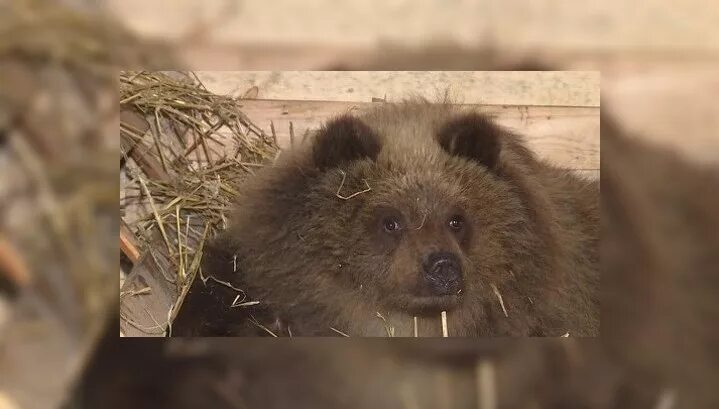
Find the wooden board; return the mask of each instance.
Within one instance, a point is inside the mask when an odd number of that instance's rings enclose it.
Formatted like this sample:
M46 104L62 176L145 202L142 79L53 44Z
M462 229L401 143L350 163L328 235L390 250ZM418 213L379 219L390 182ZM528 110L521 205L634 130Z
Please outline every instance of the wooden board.
M600 155L600 108L577 107L496 106L476 106L479 110L496 116L498 122L525 136L530 147L541 157L561 167L579 170L598 170ZM270 134L270 123L273 122L280 146L287 147L290 143L289 125L292 121L296 138L300 138L307 130L316 129L324 121L333 116L353 110L368 109L374 103L362 103L323 101L257 100L244 100L242 109L250 119Z
M135 264L121 286L120 318L120 329L122 334L127 337L146 336L155 337L164 336L170 316L169 313L175 308L180 292L176 283L178 267L174 262L176 255L169 257L166 245L158 231L153 231L150 235L152 253L145 251L143 255ZM203 231L206 224L200 215L194 214L189 226L194 231ZM177 232L172 226L165 226L169 241L174 250L177 245ZM186 248L197 249L199 239L191 234L183 244ZM186 261L190 262L194 256L194 250ZM185 214L181 213L180 218L184 220ZM185 279L190 281L192 276Z
M121 291L120 315L121 313L120 330L124 336L133 337L139 336L144 337L154 337L163 336L168 323L168 314L173 307L178 295L175 285L165 279L164 274L172 274L176 269L171 267L171 263L164 257L160 251L156 251L155 259L148 253L133 267L132 271L124 282ZM156 241L160 247L161 241Z
M211 1L199 3L193 0L175 0L172 7L162 7L163 3L143 0L108 0L109 12L126 22L136 33L185 42L198 36L222 43L253 43L265 45L281 42L297 44L306 43L333 44L344 47L369 46L381 41L416 47L439 41L469 45L493 43L503 49L520 49L538 51L549 48L577 50L675 50L680 48L717 53L719 49L719 9L714 1L698 0L657 0L630 3L622 0L606 0L599 2L570 2L555 0L528 2L500 2L489 0L447 2L442 0L408 1L355 0L339 3L329 0L314 0L310 2L287 0L241 2Z
M253 87L257 87L257 97L263 99L305 100L369 102L374 98L386 98L390 102L417 95L433 101L444 95L445 91L462 103L493 105L540 105L596 107L600 106L600 75L598 71L550 71L528 72L495 71L274 71L198 71L197 75L208 89L214 93L241 96Z

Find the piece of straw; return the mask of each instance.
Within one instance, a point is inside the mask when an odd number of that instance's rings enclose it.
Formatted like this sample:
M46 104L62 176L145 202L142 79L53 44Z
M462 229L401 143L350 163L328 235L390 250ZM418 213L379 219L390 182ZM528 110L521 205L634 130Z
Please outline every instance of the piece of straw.
M496 295L499 301L501 307L506 318L507 316L508 318L508 314L504 304L502 296L497 287L495 284L491 283L491 286L495 295Z
M289 122L290 140L290 145L294 147L295 141L294 128L293 123L292 121Z
M265 326L261 324L252 316L250 316L249 320L255 325L259 328L263 330L273 337L278 337L277 335Z
M330 327L331 330L335 332L344 337L349 337L349 335L339 330L332 327Z
M389 324L385 318L380 312L376 312L376 316L382 320L384 324L386 332L388 337L394 337L395 333L395 328Z
M446 311L442 311L441 314L442 327L442 331L443 337L448 337L447 317L447 315Z
M494 364L487 359L478 359L476 367L477 395L478 409L497 409L497 404L496 377Z
M164 224L161 217L160 217L154 202L153 197L148 188L144 180L141 176L137 176L143 189L148 197L150 205L158 226L166 245L168 250L168 254L172 254L172 248L164 228Z
M340 192L345 182L346 178L346 172L339 170L342 175L342 180L338 188L335 196L343 200L348 200L354 197L367 192L371 191L371 188L368 183L367 180L363 179L364 182L367 187L364 190L358 191L348 196L344 196L340 194Z
M183 255L182 248L181 231L180 226L180 207L178 203L175 208L177 240L178 258L179 263L178 274L178 284L181 286L185 279L185 268Z

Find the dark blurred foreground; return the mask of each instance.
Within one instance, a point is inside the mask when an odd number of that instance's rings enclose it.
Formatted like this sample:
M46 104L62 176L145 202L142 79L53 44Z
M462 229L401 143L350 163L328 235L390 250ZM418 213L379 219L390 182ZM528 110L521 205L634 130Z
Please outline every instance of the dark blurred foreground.
M603 122L602 207L603 241L602 245L603 293L602 337L597 339L430 339L426 340L332 339L224 339L170 340L164 343L116 338L114 330L109 333L78 390L73 407L144 408L164 407L267 408L398 408L710 408L719 407L719 352L718 305L719 283L719 192L710 188L719 185L719 171L689 166L668 152L653 149L622 136L609 120Z
M65 399L65 408L327 408L714 408L719 407L719 243L719 171L693 165L626 135L605 115L602 122L602 281L604 289L601 339L460 340L262 339L139 340L118 338L116 324L117 204L117 96L115 70L120 66L179 67L164 47L150 46L112 22L40 2L2 3L0 12L0 200L0 408L45 408ZM464 69L494 69L491 58L476 59L484 52L465 49L451 61L472 61ZM443 69L442 60L418 58L412 69ZM94 344L109 311L112 319L97 349ZM335 67L354 68L341 60Z

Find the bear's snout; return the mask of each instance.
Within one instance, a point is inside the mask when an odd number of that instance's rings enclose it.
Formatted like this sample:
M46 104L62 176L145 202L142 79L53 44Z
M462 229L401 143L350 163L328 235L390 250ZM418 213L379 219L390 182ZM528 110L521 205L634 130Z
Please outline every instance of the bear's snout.
M423 264L424 277L431 291L435 295L451 295L458 294L462 288L462 276L461 265L457 256L451 253L445 252L437 252L429 255Z

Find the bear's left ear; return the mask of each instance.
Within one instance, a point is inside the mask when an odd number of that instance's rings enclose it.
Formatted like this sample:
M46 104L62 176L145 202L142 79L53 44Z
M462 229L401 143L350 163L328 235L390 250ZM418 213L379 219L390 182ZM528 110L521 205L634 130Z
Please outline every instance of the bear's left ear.
M371 128L359 119L348 114L333 119L320 129L317 135L312 148L313 159L317 167L322 170L335 167L345 163L366 158L375 159L381 149L379 137Z
M437 134L437 138L440 145L447 153L476 161L490 170L496 170L499 164L499 158L501 147L500 137L506 132L488 117L475 113L468 113L451 119L440 128Z

